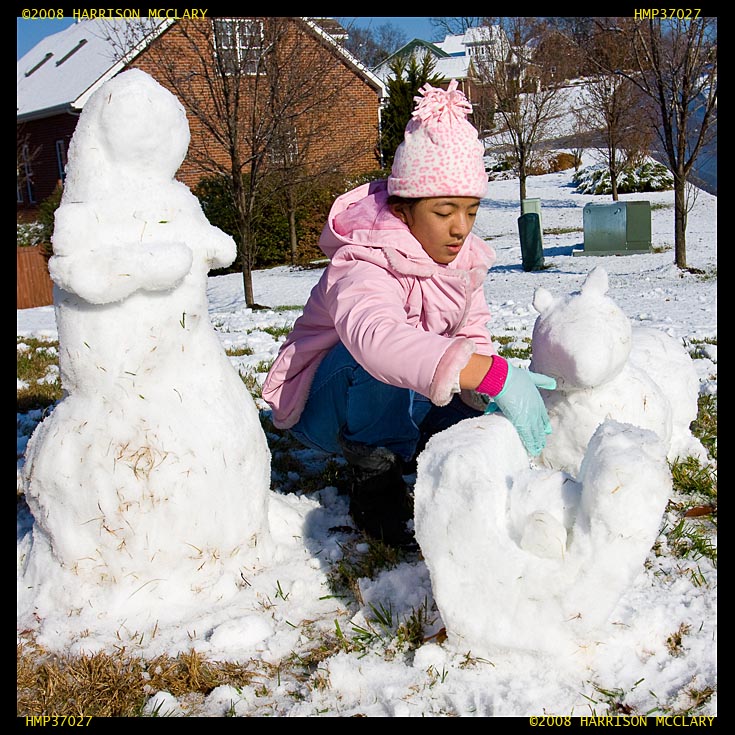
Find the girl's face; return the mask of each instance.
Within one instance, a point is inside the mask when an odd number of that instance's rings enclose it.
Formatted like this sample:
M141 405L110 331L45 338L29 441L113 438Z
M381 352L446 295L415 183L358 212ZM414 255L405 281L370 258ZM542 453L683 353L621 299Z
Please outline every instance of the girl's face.
M392 213L404 222L429 256L436 262L442 264L449 264L458 256L466 238L473 228L480 203L479 199L471 197L436 197L421 199L412 204L402 203L391 205Z

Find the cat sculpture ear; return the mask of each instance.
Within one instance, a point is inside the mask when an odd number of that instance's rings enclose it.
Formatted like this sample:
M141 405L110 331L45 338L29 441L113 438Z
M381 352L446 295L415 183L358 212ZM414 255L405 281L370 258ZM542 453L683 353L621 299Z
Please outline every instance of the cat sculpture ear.
M537 312L541 314L550 309L554 302L554 298L548 290L542 287L538 287L534 292L533 305Z
M609 286L608 275L605 269L600 266L596 266L589 273L582 286L581 291L584 294L593 294L604 295L608 290Z

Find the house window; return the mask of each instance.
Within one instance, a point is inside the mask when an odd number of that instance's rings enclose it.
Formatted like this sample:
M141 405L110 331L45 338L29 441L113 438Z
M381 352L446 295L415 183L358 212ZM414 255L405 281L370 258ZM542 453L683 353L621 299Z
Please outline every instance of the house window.
M63 183L65 181L67 160L66 145L65 140L61 139L56 141L56 153L59 178Z
M286 166L293 163L298 158L298 142L295 128L290 128L283 131L279 131L268 150L268 159L272 165Z
M249 74L257 73L260 59L263 52L263 23L257 20L242 18L219 18L214 20L215 50L221 60L225 73L232 75L236 73Z
M29 151L28 144L23 144L21 151L21 159L17 176L17 202L23 202L25 194L25 200L29 203L36 203L33 184L33 174Z

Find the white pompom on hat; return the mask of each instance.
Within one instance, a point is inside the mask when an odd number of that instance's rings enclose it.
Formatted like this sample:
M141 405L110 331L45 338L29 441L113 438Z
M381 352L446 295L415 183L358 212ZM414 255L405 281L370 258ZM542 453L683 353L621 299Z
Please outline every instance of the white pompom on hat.
M473 108L463 93L457 89L457 79L452 79L446 90L425 84L419 91L423 95L413 98L418 103L405 130L404 140L397 149L387 185L389 194L407 198L417 198L447 196L462 196L482 198L486 195L488 180L484 165L484 147L478 138L478 132L466 118Z

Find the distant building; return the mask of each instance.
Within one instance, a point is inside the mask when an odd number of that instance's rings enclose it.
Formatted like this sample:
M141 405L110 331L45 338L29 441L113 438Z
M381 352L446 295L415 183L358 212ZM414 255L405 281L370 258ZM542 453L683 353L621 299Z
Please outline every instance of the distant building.
M433 43L419 39L413 39L388 57L378 66L373 68L373 73L385 83L391 78L391 66L397 58L414 56L419 62L427 55L435 60L435 73L443 78L441 85L446 87L451 79L457 79L459 88L473 105L476 126L483 128L483 114L492 108L492 102L489 98L489 90L482 83L478 72L480 65L511 62L512 50L509 42L502 28L498 26L484 26L469 29L463 34L446 36L444 41Z

